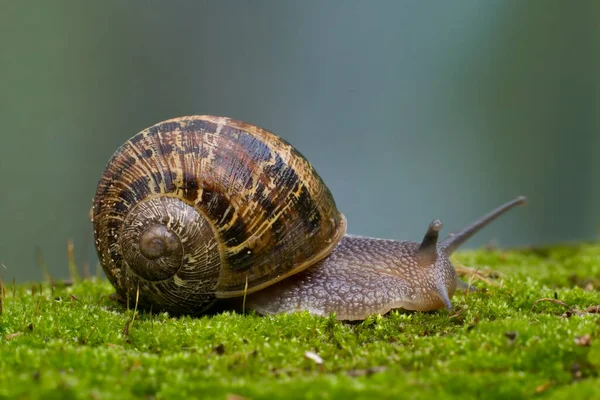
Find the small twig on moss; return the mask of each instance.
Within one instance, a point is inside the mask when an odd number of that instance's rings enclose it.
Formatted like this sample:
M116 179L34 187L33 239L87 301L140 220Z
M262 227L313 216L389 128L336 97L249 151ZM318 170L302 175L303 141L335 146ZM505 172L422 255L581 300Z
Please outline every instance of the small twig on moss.
M0 278L0 317L2 316L3 310L3 302L4 296L6 289L5 289L3 281L1 277ZM7 269L6 265L4 263L0 263L4 269Z
M374 374L377 373L385 372L388 368L384 366L374 366L376 367L372 367L365 369L358 369L350 370L346 372L348 376L354 377L369 376Z
M242 314L245 314L245 308L247 292L248 284L248 275L246 275L245 285L244 290L243 302L242 309Z
M96 329L96 325L94 325L90 331L86 339L85 338L85 343L88 343L90 338L91 338L92 334L94 333Z
M91 271L89 263L86 260L83 264L83 270L82 272L84 281L85 280L90 280L91 278Z
M456 312L449 316L450 319L455 318L460 319L461 315L462 317L463 309L459 309L461 310L457 310Z
M248 398L243 396L231 393L228 393L226 399L227 400L248 400Z
M536 393L542 393L546 391L551 385L551 382L546 382L536 387L535 390Z
M587 308L586 307L586 312L594 314L600 314L600 305L595 305L597 306L591 306Z
M131 319L128 318L124 327L123 331L123 335L125 336L129 336L129 330L131 326L132 326L135 319L135 316L137 312L139 297L139 282L138 284L136 294L136 300L135 305ZM129 300L128 303L129 305Z
M578 310L570 306L566 303L556 298L557 296L554 298L542 298L535 301L531 307L530 312L532 312L538 303L543 302L550 302L561 306L567 308L567 311L560 316L566 319L572 315L577 315L579 316L589 314L600 313L600 305L592 306L588 307L583 311Z
M73 240L69 240L67 246L67 250L68 260L70 275L71 280L75 282L76 283L80 281L80 277L77 268L74 251L74 245Z
M557 299L558 298L543 298L536 300L533 304L529 312L533 312L533 310L538 303L543 302L550 302L564 307L570 310L571 308L569 305L562 301Z
M575 344L582 347L587 347L591 345L591 338L590 334L584 334L586 335L579 336L575 338Z
M474 280L476 274L478 273L479 269L477 269L473 271L473 272L469 277L469 279L467 283L468 287L467 291L466 289L466 295L465 295L467 302L471 291L472 284Z
M123 334L124 336L128 336L129 334L129 329L130 321L128 318L127 320L123 330Z
M40 307L42 301L42 297L40 296L38 300L38 301L35 312L34 311L34 315L39 315Z
M38 248L36 250L36 257L41 270L45 281L50 282L48 283L53 284L53 279L49 272L49 270L46 263L41 250L42 249Z
M500 286L496 283L486 277L484 273L479 271L479 267L478 269L469 268L464 266L457 266L455 269L458 275L465 276L469 276L470 280L475 278L493 286ZM491 272L487 274L488 276ZM495 274L497 272L492 272Z
M19 331L11 334L6 335L5 338L6 341L9 341L13 339L22 335L23 335L23 332Z
M471 286L475 278L476 274L480 273L479 272L479 268L478 268L473 271L473 272L469 277L468 283L470 287Z
M132 326L135 319L136 314L137 312L139 297L139 284L138 282L136 294L136 300L133 315L132 317L130 326Z
M95 278L96 280L100 280L102 278L103 272L101 265L98 263L97 262L95 269Z

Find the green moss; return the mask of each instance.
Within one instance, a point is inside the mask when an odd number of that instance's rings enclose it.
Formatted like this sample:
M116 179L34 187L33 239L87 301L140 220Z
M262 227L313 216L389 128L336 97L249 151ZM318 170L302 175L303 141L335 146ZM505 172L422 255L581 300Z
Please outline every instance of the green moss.
M201 318L172 318L167 315L138 312L124 334L124 329L134 314L107 299L112 287L105 281L94 280L52 290L49 284L6 285L0 324L0 398L182 398L190 396L225 399L229 393L257 399L284 398L483 398L600 398L600 314L583 313L560 317L568 309L552 302L540 302L531 310L536 299L556 297L578 311L600 303L600 245L579 245L515 251L470 251L456 254L455 264L501 272L488 283L474 283L485 290L467 295L458 293L453 299L456 309L451 315L444 311L425 313L395 312L352 324L302 314L265 317L227 313ZM309 350L323 358L322 366L304 355ZM589 346L577 337L590 335Z

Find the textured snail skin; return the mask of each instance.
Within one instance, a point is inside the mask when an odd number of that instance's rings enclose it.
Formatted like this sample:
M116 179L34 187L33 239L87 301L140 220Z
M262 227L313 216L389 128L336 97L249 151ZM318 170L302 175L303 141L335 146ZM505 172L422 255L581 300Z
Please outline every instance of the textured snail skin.
M456 288L457 277L448 259L440 259L433 266L422 267L417 264L419 243L413 242L403 242L347 235L329 257L315 265L283 281L248 296L245 304L263 315L306 310L317 315L325 316L335 313L337 318L343 320L361 320L372 314L384 314L393 309L400 308L423 311L439 309L445 307L444 300L437 294L446 292L446 298L451 298Z
M452 307L451 298L457 289L469 289L468 285L458 279L449 258L452 252L479 230L512 208L525 203L525 198L519 197L502 205L444 241L437 243L442 224L439 220L432 221L421 243L379 239L346 235L346 219L339 211L329 190L308 161L288 143L270 132L252 125L222 117L192 115L161 122L137 134L119 148L109 162L99 183L91 212L96 246L101 264L120 301L137 298L139 307L165 311L175 314L199 314L208 311L218 299L244 298L246 307L265 315L306 310L317 315L335 314L339 320L363 319L372 314L383 314L394 308L424 311Z
M442 224L438 219L431 223L421 243L380 239L350 235L345 236L330 256L309 268L274 285L246 297L246 306L262 314L288 313L306 310L313 314L325 316L335 313L338 320L361 320L373 314L384 314L393 309L402 308L408 310L427 311L445 308L452 310L451 298L457 289L476 290L459 279L449 258L452 252L481 229L500 216L516 206L525 204L525 197L518 197L495 209L441 243L437 241Z

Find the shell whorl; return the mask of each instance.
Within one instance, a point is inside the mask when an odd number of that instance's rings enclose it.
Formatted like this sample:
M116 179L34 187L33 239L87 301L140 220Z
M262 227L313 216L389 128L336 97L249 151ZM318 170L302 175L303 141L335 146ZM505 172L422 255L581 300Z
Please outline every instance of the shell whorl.
M289 144L272 133L252 125L222 117L193 116L167 120L138 133L117 150L109 162L99 183L92 210L96 245L101 263L110 281L121 295L134 294L139 286L140 301L169 310L187 312L200 311L216 297L232 297L259 290L307 267L328 256L347 230L345 218L337 209L331 193L307 160Z

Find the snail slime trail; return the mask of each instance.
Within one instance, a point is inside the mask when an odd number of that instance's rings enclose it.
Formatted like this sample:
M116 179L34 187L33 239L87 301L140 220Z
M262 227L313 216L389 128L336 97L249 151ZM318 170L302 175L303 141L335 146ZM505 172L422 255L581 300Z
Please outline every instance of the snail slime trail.
M374 313L382 314L394 308L425 311L452 307L451 299L456 289L468 289L468 285L458 279L448 256L479 230L512 208L525 203L525 197L518 197L494 210L463 230L442 241L437 240L443 224L437 219L430 224L421 242L387 240L346 234L346 218L338 209L330 191L309 162L287 142L265 129L230 118L204 115L175 118L155 124L130 138L111 157L99 182L92 209L95 243L101 265L122 302L139 287L139 307L167 311L172 314L201 314L209 311L218 299L245 299L245 306L262 314L304 311L326 316L335 311L338 319L351 320L363 319Z

